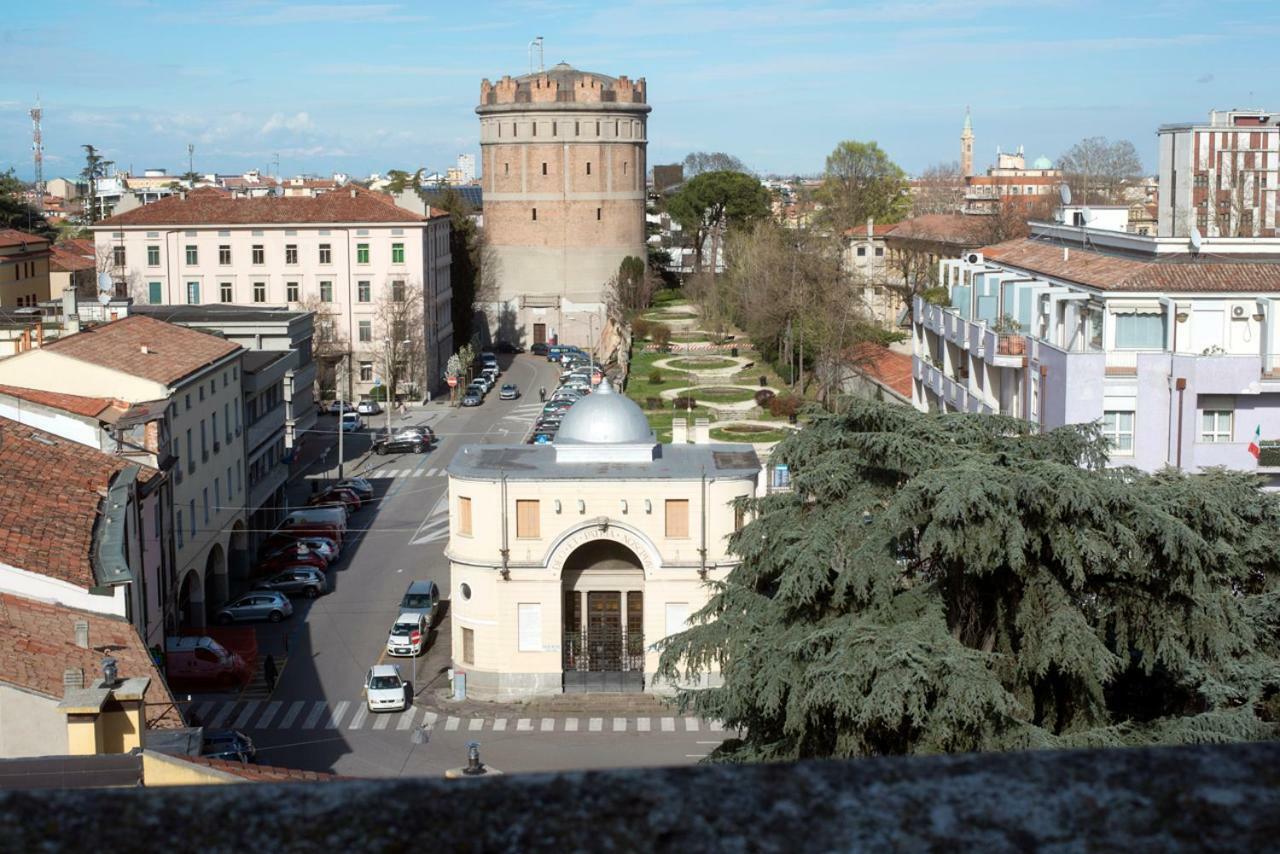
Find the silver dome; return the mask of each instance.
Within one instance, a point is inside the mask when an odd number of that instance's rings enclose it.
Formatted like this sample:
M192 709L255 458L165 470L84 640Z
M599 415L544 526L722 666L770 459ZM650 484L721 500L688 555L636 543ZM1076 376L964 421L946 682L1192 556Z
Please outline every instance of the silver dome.
M616 393L605 378L593 393L575 403L568 411L555 437L555 444L573 443L584 444L627 444L654 443L655 439L646 417L639 406L624 395Z

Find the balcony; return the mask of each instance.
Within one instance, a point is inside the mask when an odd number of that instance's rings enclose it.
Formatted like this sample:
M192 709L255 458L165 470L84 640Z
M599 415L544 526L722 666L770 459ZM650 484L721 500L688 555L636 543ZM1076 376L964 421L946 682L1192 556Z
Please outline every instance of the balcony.
M250 452L277 435L283 436L286 419L286 409L283 402L263 415L248 428L246 439L246 450Z
M996 410L986 403L979 395L970 393L966 385L948 376L938 367L923 360L916 356L913 360L913 371L917 379L952 410L972 413L993 414Z

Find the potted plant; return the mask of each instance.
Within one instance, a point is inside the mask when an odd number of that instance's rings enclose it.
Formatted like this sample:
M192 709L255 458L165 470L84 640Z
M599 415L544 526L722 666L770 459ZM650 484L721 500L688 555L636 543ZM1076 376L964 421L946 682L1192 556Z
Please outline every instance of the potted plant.
M1025 351L1025 339L1020 335L1021 329L1021 324L1009 314L1004 314L992 325L992 329L996 332L999 337L997 348L997 352L1010 355L1022 355Z

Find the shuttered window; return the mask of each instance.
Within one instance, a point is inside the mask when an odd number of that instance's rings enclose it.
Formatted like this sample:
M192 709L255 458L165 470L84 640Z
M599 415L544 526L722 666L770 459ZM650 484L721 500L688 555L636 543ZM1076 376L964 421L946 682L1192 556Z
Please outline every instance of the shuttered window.
M471 500L469 497L460 497L458 509L458 534L468 535L472 535L472 523Z
M689 534L689 501L684 499L670 499L665 501L665 533L667 538L687 538Z
M469 628L463 628L462 633L463 643L462 658L463 664L474 664L474 630Z
M517 524L516 537L521 538L536 538L540 536L539 513L539 500L516 500L516 520Z

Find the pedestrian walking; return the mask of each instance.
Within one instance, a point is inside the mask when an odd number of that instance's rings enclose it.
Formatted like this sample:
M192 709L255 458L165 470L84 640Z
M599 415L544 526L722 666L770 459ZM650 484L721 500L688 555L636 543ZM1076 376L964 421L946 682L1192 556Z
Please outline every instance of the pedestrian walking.
M273 656L268 654L264 660L263 669L264 677L269 693L273 692L278 675L276 665Z
M540 387L539 391L540 401L545 403L546 399L546 391L545 387Z

